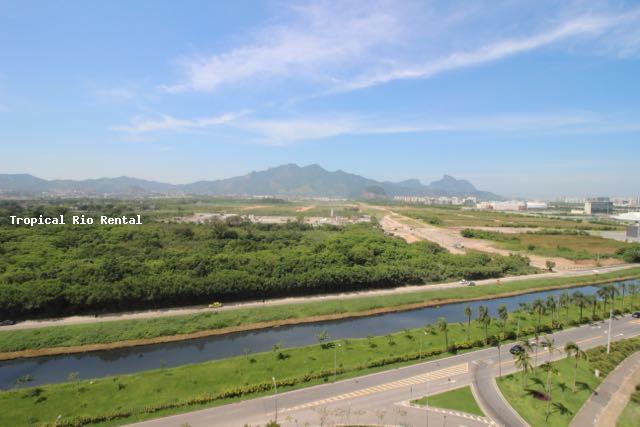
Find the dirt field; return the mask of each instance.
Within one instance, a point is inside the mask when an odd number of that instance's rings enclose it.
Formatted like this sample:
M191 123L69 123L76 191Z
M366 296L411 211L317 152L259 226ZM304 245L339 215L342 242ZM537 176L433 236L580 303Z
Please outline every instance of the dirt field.
M465 238L460 235L460 227L450 228L436 227L380 207L377 210L385 212L384 217L380 220L380 224L387 233L403 238L407 242L411 243L421 240L427 240L438 244L453 253L464 254L468 250L475 250L507 256L513 252L496 247L496 242L472 238ZM594 260L579 260L575 261L557 257L546 257L530 254L524 254L529 257L533 266L544 269L548 260L555 262L557 270L569 270L589 267L606 266L622 264L620 260L611 258L603 259L598 262ZM523 228L513 228L519 232L523 232ZM504 232L504 227L499 229Z

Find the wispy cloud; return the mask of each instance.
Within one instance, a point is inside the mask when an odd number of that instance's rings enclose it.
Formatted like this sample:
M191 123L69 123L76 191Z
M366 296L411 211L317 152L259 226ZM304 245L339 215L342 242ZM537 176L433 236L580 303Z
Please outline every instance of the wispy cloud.
M271 118L252 118L246 113L230 113L217 116L192 119L178 119L171 116L164 115L157 119L133 119L131 125L114 127L113 130L125 133L128 139L149 141L153 135L170 132L184 133L202 129L215 135L220 126L239 132L233 140L240 142L273 145L290 145L306 141L318 140L351 135L374 135L419 133L476 133L551 134L610 133L640 132L640 125L635 117L613 117L586 111L581 112L558 112L552 113L530 112L478 115L470 115L451 117L402 119L374 116L358 116L350 114L322 116Z
M113 126L112 130L125 133L131 135L140 135L159 132L182 132L186 131L210 128L219 125L228 124L239 117L244 113L226 113L221 115L190 119L181 119L168 115L163 115L159 118L152 119L136 117L132 120L131 124L123 126Z
M313 3L293 10L294 19L286 24L268 27L256 32L251 42L224 53L183 58L179 62L184 72L184 81L164 87L168 92L197 91L211 91L222 85L243 82L249 79L284 78L300 76L322 80L333 79L328 72L333 69L342 67L365 55L376 46L392 44L403 31L403 23L399 15L401 8L390 8L391 3L378 1L357 4L346 2L332 4L325 2Z
M212 91L224 86L276 79L291 79L310 82L322 93L350 91L404 79L424 79L452 70L484 64L545 47L571 41L578 42L588 40L592 42L591 50L614 55L636 54L640 48L640 8L620 12L603 10L595 12L585 7L549 15L549 19L534 23L519 31L503 29L509 22L496 22L494 27L477 29L475 19L482 21L488 12L479 9L472 15L461 14L458 10L432 11L423 3L421 13L411 14L418 6L408 2L380 2L356 4L344 2L336 3L322 2L294 10L293 18L279 25L260 29L246 42L226 52L182 58L179 62L183 73L182 81L164 87L169 92Z

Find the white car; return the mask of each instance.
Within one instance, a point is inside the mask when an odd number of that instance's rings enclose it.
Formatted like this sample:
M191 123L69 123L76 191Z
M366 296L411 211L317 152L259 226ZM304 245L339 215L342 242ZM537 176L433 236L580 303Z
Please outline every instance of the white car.
M464 285L468 284L469 282L467 280L463 279L461 280L457 283Z

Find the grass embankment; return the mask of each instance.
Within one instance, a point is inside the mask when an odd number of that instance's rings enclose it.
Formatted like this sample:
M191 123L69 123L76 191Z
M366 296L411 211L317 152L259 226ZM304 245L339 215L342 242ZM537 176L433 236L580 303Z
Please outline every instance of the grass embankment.
M340 340L340 348L329 342L300 348L282 349L277 346L271 351L198 364L89 381L85 380L9 391L0 393L0 425L22 426L37 423L51 423L61 414L59 426L79 426L89 424L116 425L173 413L177 413L263 395L272 392L271 377L277 378L279 392L330 381L334 374L334 356L337 361L338 378L352 377L434 358L447 356L444 334L429 324L424 328L403 331L385 336ZM466 322L448 324L447 340L451 352L463 351L485 347L485 331L483 325L474 320L468 330ZM520 338L534 332L537 315L525 312L510 314L504 327L495 321L487 326L487 342L495 342L495 336L513 340L519 324ZM570 305L569 310L555 313L555 319L571 324L578 316L578 308ZM551 318L550 314L542 316L541 330L550 330ZM637 307L640 300L637 295L634 301L626 299L626 309Z
M478 405L474 396L469 386L465 386L460 388L413 401L413 403L420 405L425 405L467 413L482 416L486 416Z
M633 338L612 343L612 353L607 356L605 347L601 346L586 351L587 359L579 359L577 364L575 390L573 386L574 371L576 364L575 358L567 358L551 364L554 368L551 372L551 394L547 388L547 372L540 366L531 374L526 375L524 382L521 372L499 378L498 383L502 393L516 411L533 427L541 426L564 427L568 426L575 415L605 377L619 364L627 357L640 350L640 338ZM601 377L595 378L594 369L600 369Z
M260 307L151 319L118 321L0 332L0 360L5 359L121 347L178 340L237 331L263 328L281 325L368 315L378 313L404 310L414 308L439 305L444 303L503 297L535 291L605 282L640 276L640 266L606 274L554 279L534 279L508 282L498 286L480 286L428 291L391 295L323 301L310 303ZM90 349L83 346L94 345Z
M590 235L583 232L558 232L551 230L543 230L535 232L510 234L470 229L465 229L460 232L465 237L469 237L495 241L497 246L501 248L526 254L532 254L549 257L559 257L574 260L597 259L615 257L622 257L616 252L632 246L627 243Z
M617 427L625 427L632 426L640 420L640 383L636 387L636 391L632 394L629 402L620 416L617 422Z

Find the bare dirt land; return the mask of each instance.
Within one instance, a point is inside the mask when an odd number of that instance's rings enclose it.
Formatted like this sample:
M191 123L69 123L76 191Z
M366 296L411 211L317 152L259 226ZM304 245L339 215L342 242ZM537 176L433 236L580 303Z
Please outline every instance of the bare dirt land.
M386 213L379 223L386 233L400 237L409 243L426 240L436 243L455 254L465 254L469 249L508 256L512 252L495 246L495 242L473 238L465 238L460 235L460 227L451 228L437 227L399 214L384 208L377 209ZM534 266L545 270L547 261L556 262L556 270L566 270L624 264L621 260L610 258L598 260L573 260L557 257L545 257L526 253ZM520 228L513 228L512 233L525 231ZM509 232L501 227L500 232Z

